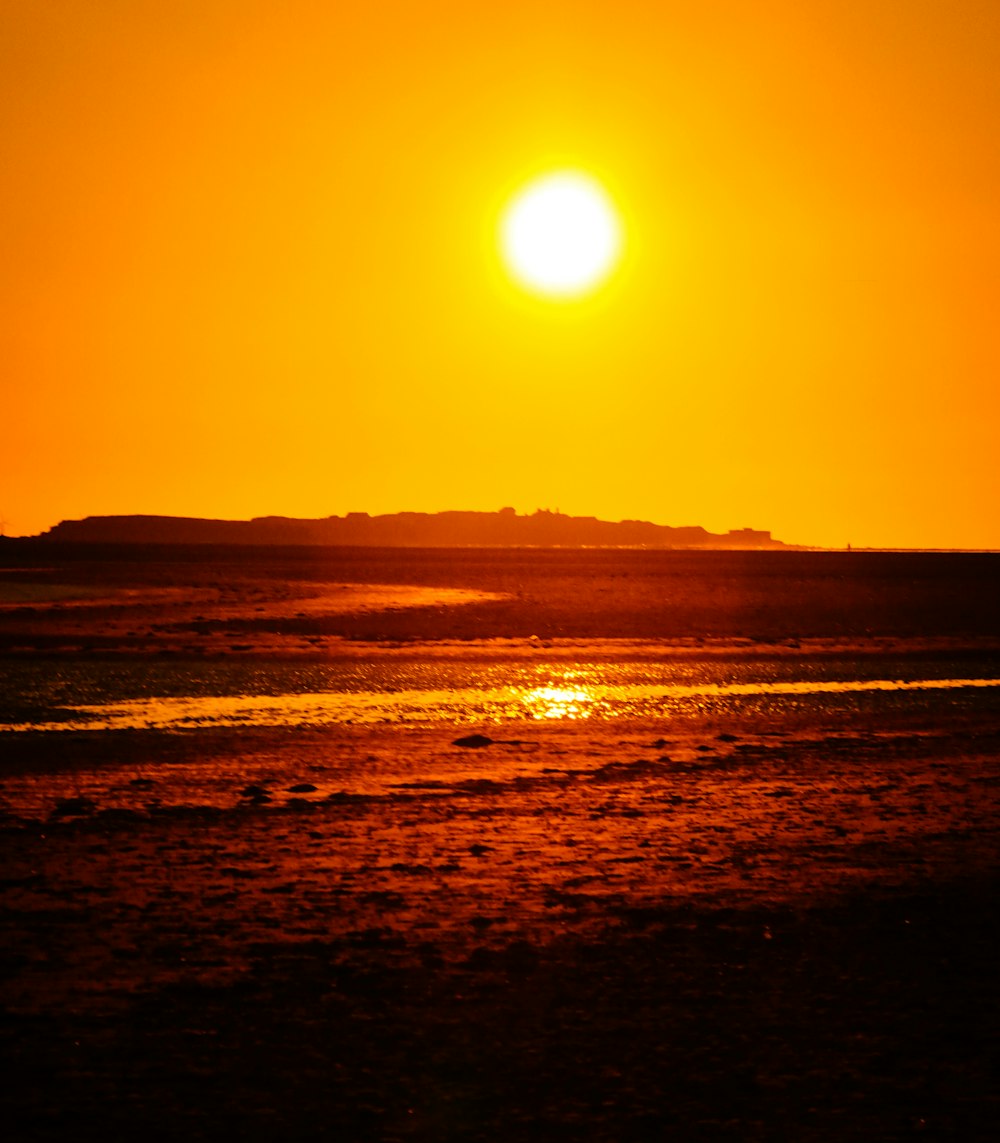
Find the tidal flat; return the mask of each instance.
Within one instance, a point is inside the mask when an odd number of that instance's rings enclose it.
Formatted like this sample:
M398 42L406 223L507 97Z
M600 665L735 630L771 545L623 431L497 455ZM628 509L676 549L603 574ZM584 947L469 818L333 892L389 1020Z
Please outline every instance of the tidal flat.
M933 553L96 549L18 544L0 554L0 817L4 1117L24 1140L103 1137L392 1140L994 1139L997 1135L997 892L1000 771L1000 556Z

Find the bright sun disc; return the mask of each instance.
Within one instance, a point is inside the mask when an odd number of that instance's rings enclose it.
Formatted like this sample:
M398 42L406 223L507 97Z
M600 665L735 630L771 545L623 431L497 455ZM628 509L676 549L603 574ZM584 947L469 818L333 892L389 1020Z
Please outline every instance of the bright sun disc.
M621 244L621 229L614 206L598 182L585 174L574 172L557 172L536 179L517 194L506 209L501 219L500 240L504 261L515 279L530 290L547 295L567 297L582 294L599 284L611 271L619 255Z

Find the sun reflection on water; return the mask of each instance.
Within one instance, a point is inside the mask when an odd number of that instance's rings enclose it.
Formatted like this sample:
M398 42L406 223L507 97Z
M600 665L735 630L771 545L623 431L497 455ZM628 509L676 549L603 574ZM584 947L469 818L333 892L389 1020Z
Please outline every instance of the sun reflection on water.
M965 702L973 691L1000 691L1000 678L835 679L723 680L676 681L674 675L653 682L648 664L640 664L629 681L594 670L531 672L502 686L496 677L481 677L479 686L467 686L468 680L436 678L437 687L377 685L372 689L354 689L357 681L351 676L351 688L260 693L162 695L92 703L52 703L56 718L50 720L0 722L0 731L186 730L215 727L293 727L383 723L396 725L437 722L460 725L473 721L500 723L524 719L551 722L591 719L667 717L693 709L705 714L725 708L744 709L747 703L766 704L777 712L812 701L818 710L824 703L843 701L837 697L882 692L913 692L913 701L941 703L941 690L965 691ZM246 678L236 680L245 688Z
M533 719L582 719L591 716L594 697L584 689L577 687L544 686L532 689L523 694L522 701Z

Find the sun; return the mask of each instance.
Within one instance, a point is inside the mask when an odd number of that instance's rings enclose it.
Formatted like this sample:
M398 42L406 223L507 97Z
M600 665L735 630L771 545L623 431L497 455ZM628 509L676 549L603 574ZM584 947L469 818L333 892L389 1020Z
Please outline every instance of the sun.
M502 256L508 270L520 285L533 292L555 298L572 298L590 292L608 277L619 258L622 244L621 224L613 203L599 182L585 173L567 170L546 174L531 181L512 198L501 216L499 237Z

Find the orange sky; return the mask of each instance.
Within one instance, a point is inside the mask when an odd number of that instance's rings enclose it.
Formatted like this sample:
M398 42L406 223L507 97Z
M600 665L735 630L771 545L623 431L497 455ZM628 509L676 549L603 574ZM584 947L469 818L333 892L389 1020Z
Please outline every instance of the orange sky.
M516 507L711 528L763 527L789 542L829 545L1000 547L1000 324L1000 5L994 0L762 0L713 3L424 3L100 0L0 0L0 416L0 509L8 534L33 534L67 517L136 512L225 517ZM500 272L492 233L505 194L532 173L570 164L602 178L624 215L628 255L612 286L579 303L523 297Z

